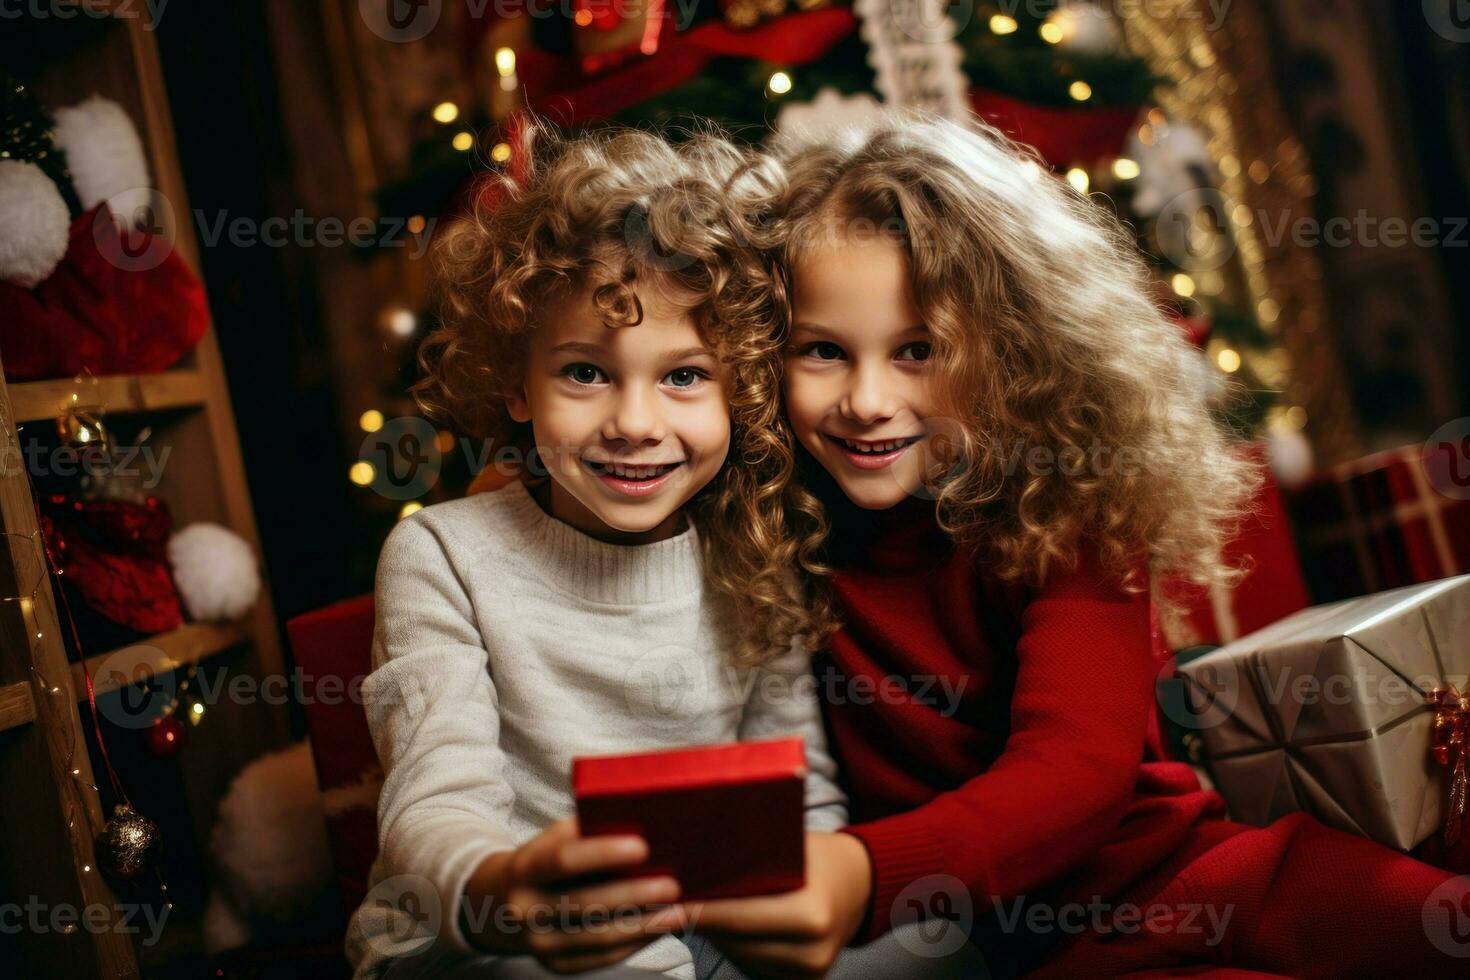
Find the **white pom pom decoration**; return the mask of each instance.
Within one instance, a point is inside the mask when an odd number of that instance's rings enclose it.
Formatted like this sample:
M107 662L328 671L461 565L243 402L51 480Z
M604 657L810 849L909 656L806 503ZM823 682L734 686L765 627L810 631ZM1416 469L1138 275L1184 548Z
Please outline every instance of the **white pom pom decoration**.
M1214 179L1214 169L1205 138L1200 131L1184 123L1171 121L1164 132L1155 128L1156 138L1152 144L1145 144L1136 130L1125 153L1139 163L1140 170L1133 205L1138 214L1154 217L1182 196L1199 188L1201 173L1208 179Z
M1063 50L1087 54L1104 54L1117 50L1121 45L1122 37L1117 13L1087 0L1071 0L1055 10L1048 19L1062 28L1062 38L1058 45Z
M253 606L259 594L261 584L255 556L248 544L232 530L214 523L200 522L189 525L173 535L168 542L168 554L176 587L191 618L195 620L232 620L241 616Z
M65 255L69 243L70 211L55 183L36 165L27 161L0 159L0 214L5 217L0 223L0 279L16 283L29 289L48 278Z
M144 148L134 124L122 107L114 101L94 95L81 103L54 111L54 142L65 153L75 189L84 209L89 210L123 192L152 186Z
M1280 485L1286 488L1294 488L1306 482L1314 473L1314 456L1311 444L1300 429L1288 424L1272 425L1267 436L1268 459L1273 474Z
M242 769L219 804L218 820L211 834L211 850L226 887L214 890L204 920L206 947L212 952L239 947L269 931L269 927L289 924L310 915L331 884L332 866L325 813L309 743L304 740L284 750L265 755Z
M775 129L782 137L796 138L811 142L831 139L838 133L851 128L859 128L882 116L884 111L879 102L870 95L862 92L844 95L834 88L823 86L810 103L784 102L777 115Z

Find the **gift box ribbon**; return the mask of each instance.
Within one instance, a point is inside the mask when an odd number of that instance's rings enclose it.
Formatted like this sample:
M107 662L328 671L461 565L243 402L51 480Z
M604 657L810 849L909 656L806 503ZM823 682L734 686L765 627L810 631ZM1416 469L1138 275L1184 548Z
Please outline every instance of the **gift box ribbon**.
M1451 786L1445 828L1445 842L1452 845L1458 841L1467 804L1467 774L1466 751L1467 733L1470 729L1470 698L1465 697L1453 683L1435 688L1426 695L1426 701L1435 711L1432 733L1432 754L1439 764L1452 766Z

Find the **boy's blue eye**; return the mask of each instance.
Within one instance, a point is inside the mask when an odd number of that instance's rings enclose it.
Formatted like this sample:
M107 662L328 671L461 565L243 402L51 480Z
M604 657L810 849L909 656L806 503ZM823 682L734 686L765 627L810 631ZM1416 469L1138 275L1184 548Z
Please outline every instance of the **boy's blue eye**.
M844 355L842 348L832 342L818 341L807 346L804 353L817 359L828 361L841 359Z
M680 368L669 373L666 377L667 382L673 387L682 388L692 387L704 377L703 373L693 368Z
M577 384L590 385L606 380L604 373L594 365L580 362L568 365L562 369L561 373Z
M925 342L915 342L904 346L898 352L895 359L913 361L926 361L932 354L932 344Z

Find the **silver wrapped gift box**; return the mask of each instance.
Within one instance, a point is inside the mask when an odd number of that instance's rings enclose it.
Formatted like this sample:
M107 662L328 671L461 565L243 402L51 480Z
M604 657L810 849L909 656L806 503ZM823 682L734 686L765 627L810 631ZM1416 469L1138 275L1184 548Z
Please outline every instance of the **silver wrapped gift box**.
M1179 667L1195 726L1203 737L1211 772L1233 819L1260 827L1297 810L1309 812L1324 823L1406 851L1442 828L1450 841L1458 836L1463 803L1466 676L1470 671L1470 574L1307 609ZM1451 786L1457 778L1461 800L1451 820Z

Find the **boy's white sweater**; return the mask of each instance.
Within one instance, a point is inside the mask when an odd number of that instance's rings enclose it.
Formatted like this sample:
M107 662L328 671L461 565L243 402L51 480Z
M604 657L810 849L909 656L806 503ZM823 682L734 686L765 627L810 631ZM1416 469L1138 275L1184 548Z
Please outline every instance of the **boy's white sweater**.
M517 846L575 809L569 781L573 757L717 743L792 734L806 739L808 829L834 830L846 821L845 800L836 785L804 654L798 650L752 671L732 667L729 609L704 582L698 534L693 528L654 545L622 546L600 542L547 515L519 481L500 490L428 507L398 522L383 546L377 571L373 669L361 687L369 725L385 775L378 810L380 850L365 899L350 925L345 949L359 976L373 976L391 960L436 947L438 956L453 950L477 958L460 929L457 909L468 877L486 855ZM678 977L693 976L686 948L673 937L664 937L637 953L626 965Z

